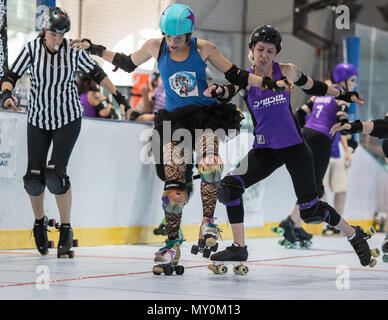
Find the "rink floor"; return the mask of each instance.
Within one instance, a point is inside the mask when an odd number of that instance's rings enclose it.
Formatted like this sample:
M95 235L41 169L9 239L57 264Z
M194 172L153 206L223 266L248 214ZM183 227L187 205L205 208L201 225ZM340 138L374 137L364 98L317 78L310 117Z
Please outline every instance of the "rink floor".
M207 269L208 259L190 254L191 243L183 243L181 263L185 266L185 275L157 276L152 273L154 252L160 248L159 244L75 248L76 255L75 259L56 259L56 249L51 249L49 256L41 256L34 250L13 250L0 252L0 299L51 299L56 300L69 299L164 300L203 300L205 291L208 298L217 300L266 299L388 299L388 263L384 263L379 256L377 265L373 268L361 267L358 259L346 239L342 237L326 237L314 236L312 249L285 249L277 244L278 238L247 239L249 258L248 264L250 271L246 276L235 275L231 267L226 275L217 275ZM378 234L369 241L371 247L381 248L384 234ZM220 241L220 248L230 245L231 241ZM40 282L46 280L45 286Z

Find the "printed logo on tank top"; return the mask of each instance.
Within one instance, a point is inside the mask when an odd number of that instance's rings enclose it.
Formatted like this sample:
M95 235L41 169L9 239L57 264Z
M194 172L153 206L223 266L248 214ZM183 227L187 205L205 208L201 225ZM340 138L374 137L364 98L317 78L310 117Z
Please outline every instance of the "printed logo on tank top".
M278 95L265 98L260 100L256 100L253 105L253 109L262 109L286 102L287 100L287 98L282 94L278 94Z
M260 134L257 134L256 137L256 143L260 145L262 145L266 143L265 140L265 139L264 135Z
M175 93L181 97L187 97L198 96L198 89L196 76L196 72L182 71L176 73L169 77L169 81L170 87Z

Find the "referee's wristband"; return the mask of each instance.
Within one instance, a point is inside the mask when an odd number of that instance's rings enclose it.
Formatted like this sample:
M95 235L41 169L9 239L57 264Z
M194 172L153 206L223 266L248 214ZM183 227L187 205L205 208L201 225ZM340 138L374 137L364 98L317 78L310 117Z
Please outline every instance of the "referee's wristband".
M6 100L10 98L13 99L12 97L12 93L9 89L5 89L2 93L1 98L1 105L4 109L8 109L8 106L5 106L4 104Z

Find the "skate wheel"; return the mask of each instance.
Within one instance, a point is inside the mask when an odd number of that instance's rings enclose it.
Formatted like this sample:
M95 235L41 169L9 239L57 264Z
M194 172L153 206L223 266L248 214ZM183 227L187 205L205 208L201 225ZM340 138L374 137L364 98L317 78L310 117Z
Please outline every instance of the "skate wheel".
M56 224L56 220L54 219L50 219L48 222L48 226L53 227L55 227Z
M191 253L195 255L197 255L199 251L199 246L197 245L193 245L191 249Z
M217 267L217 272L220 274L226 274L228 270L227 268L228 267L222 264Z
M281 247L282 246L284 245L284 240L279 240L278 243Z
M205 239L201 238L198 240L198 245L199 247L203 247L207 244L206 243Z
M203 257L205 258L209 258L210 257L211 251L210 249L206 248L203 253Z
M215 243L217 244L209 249L213 252L216 252L218 249L218 243Z
M171 267L166 267L164 270L164 274L167 275L172 275L173 273L173 268Z
M68 257L72 259L73 257L74 259L75 255L74 251L71 250L70 252L69 250Z
M244 265L241 265L237 267L233 267L233 270L235 274L237 274L244 275L248 273L249 269L248 267Z
M48 241L48 247L50 248L54 248L55 246L54 241Z
M154 235L160 235L161 233L159 229L154 229L153 231Z
M367 235L369 235L371 237L375 235L376 233L375 227L374 229L372 226L370 227L366 230Z
M179 265L175 267L175 273L178 275L183 275L184 273L184 266Z
M208 264L208 269L212 271L213 271L213 273L217 274L218 272L217 270L217 266L213 265L215 264L210 264L209 266Z
M309 241L307 242L305 247L307 248L305 249L310 249L312 246L312 242Z
M379 257L381 253L380 254L380 250L377 248L371 250L371 255L375 258Z
M208 247L212 247L216 246L217 242L215 241L217 240L211 237L210 237L206 239L205 245Z
M73 247L78 247L79 246L79 242L78 239L74 239L73 242Z
M163 273L163 268L162 268L158 266L154 266L153 269L153 274L156 275L161 275L162 271Z
M388 262L388 255L384 254L386 255L383 255L382 260L383 258L383 262Z
M373 268L377 263L377 260L376 259L372 259L369 264L369 267Z

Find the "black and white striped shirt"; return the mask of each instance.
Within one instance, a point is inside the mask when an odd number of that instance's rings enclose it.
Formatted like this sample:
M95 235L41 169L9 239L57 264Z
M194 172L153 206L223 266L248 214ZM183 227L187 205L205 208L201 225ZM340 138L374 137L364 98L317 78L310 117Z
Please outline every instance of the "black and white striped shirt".
M77 71L82 71L88 74L94 69L95 63L85 50L77 51L69 46L70 41L65 38L57 53L52 53L47 49L43 43L43 38L38 38L27 43L9 70L20 78L28 68L31 74L31 89L29 95L28 118L28 122L42 129L49 130L54 130L73 121L82 116L83 109L79 97L76 83Z

